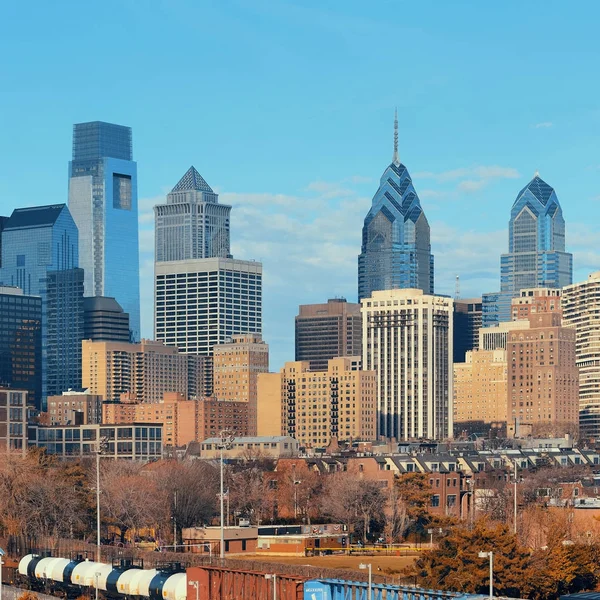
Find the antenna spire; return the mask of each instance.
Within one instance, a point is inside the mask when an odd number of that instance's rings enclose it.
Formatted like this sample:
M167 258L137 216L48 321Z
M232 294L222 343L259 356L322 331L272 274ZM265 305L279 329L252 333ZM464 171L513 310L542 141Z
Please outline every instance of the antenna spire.
M395 109L394 128L394 141L393 164L399 165L400 163L398 155L398 125L397 112L397 108Z

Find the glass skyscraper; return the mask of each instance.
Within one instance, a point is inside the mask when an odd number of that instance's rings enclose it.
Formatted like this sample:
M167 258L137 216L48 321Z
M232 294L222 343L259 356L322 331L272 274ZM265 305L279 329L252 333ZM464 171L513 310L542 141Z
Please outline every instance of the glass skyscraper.
M409 174L405 166L398 159L398 149L397 116L394 125L394 150L392 162L383 173L379 187L372 200L372 206L363 223L361 253L358 258L358 301L370 297L373 291L406 288L420 289L426 294L434 294L434 259L431 253L430 238L430 228Z
M511 299L516 297L521 289L542 287L549 288L561 288L572 283L572 254L565 252L565 223L562 212L555 190L539 177L538 173L519 193L512 207L509 225L509 251L501 256L501 292L483 294L483 326L489 326L511 319Z
M43 408L49 393L58 394L67 389L81 386L81 343L83 332L83 286L81 271L78 267L78 234L76 225L66 204L55 205L16 209L6 223L2 235L2 267L0 271L1 284L21 288L26 295L40 296L42 303L42 398L37 408ZM78 276L82 284L77 285ZM81 305L81 315L77 312ZM52 373L48 373L51 365Z
M192 165L167 196L167 204L155 205L155 252L156 262L220 257L225 258L230 257L230 218L231 206L219 204L217 195Z
M113 296L130 316L131 338L136 341L140 336L139 248L138 242L137 166L132 157L132 128L97 121L74 125L72 160L69 164L69 207L79 231L79 264L85 271L84 296Z

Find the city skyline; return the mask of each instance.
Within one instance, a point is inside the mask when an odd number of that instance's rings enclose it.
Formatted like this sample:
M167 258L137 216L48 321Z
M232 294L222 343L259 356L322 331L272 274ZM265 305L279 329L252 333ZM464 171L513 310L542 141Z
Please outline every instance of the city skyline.
M232 254L264 262L264 338L271 346L273 370L293 357L294 319L299 304L322 302L337 295L356 301L356 256L360 250L360 230L383 165L389 161L391 120L394 106L398 106L400 155L407 164L430 224L432 252L436 257L436 292L454 295L454 276L460 274L462 297L497 289L500 254L506 251L508 211L517 193L536 171L557 190L567 221L567 250L574 253L574 281L582 281L600 266L595 240L600 236L599 170L595 152L600 123L595 82L588 76L598 59L591 18L584 23L553 5L508 3L514 10L496 7L405 6L401 25L389 19L389 11L373 11L358 3L347 3L341 12L332 7L304 8L288 4L236 6L239 18L232 26L227 6L191 7L184 21L179 10L165 6L155 13L109 2L96 16L98 29L87 28L87 9L70 10L68 2L51 12L40 3L33 17L17 6L9 7L6 23L27 22L27 27L4 29L0 43L7 53L19 51L20 63L6 66L8 94L1 99L4 134L0 151L7 174L0 182L1 214L10 214L12 208L66 202L65 165L70 153L72 123L96 119L125 124L133 128L139 180L144 337L152 337L153 209L192 163L213 187L221 203L232 206ZM96 61L103 26L114 27L112 5L137 26ZM548 48L546 34L559 24L568 53ZM402 53L402 78L389 78L389 60ZM192 41L199 20L211 43L200 49ZM135 71L113 69L123 56L139 56ZM31 164L45 187L42 199L36 186L21 185L31 173ZM505 41L523 37L532 42L526 55ZM173 95L170 83L187 77L187 94ZM145 31L162 30L166 44L154 45ZM48 59L43 69L36 63L41 44ZM65 53L79 77L61 68ZM232 40L225 49L218 43L225 31ZM68 32L69 44L56 39L56 32ZM591 16L600 12L595 3L585 3ZM201 69L203 77L189 78L191 70ZM557 71L562 73L562 85L553 86ZM534 32L529 28L533 19L540 27Z

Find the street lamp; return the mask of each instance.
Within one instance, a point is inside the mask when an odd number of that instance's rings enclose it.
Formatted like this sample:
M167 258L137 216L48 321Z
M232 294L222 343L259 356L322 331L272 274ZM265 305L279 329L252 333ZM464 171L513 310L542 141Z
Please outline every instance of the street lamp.
M372 565L371 563L365 564L367 563L360 563L359 565L359 569L368 569L368 596L367 600L372 600Z
M515 457L514 466L514 521L513 526L515 536L517 533L517 479L518 475L517 470L517 461Z
M277 575L275 574L265 574L265 576L264 576L266 580L271 580L272 578L273 584L273 600L277 600L277 592L276 583Z
M189 581L189 585L190 585L195 588L195 590L196 600L199 600L199 581Z
M297 518L298 509L297 490L297 486L302 483L300 480L295 480L293 481L294 489L294 516L296 520Z
M95 600L98 600L98 581L101 574L100 572L95 572Z
M223 559L225 555L224 524L224 457L223 453L225 449L231 449L235 438L229 431L223 430L220 435L222 441L219 445L220 453L220 558Z
M2 559L4 555L5 554L3 549L1 547L0 550L0 600L2 600L2 567L4 563L3 563Z
M96 451L96 497L97 519L97 562L101 562L101 541L100 530L101 526L100 503L100 456L108 448L108 440L106 437L100 438L99 436Z
M486 552L481 550L478 554L479 558L489 558L489 598L492 599L493 597L493 551Z

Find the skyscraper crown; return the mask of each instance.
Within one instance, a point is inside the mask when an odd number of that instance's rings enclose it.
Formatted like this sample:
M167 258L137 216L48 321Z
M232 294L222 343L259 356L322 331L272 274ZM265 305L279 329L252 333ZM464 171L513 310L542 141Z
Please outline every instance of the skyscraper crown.
M191 191L197 191L214 193L212 189L195 168L192 165L172 190L172 192Z

